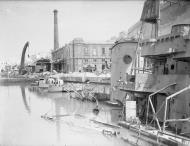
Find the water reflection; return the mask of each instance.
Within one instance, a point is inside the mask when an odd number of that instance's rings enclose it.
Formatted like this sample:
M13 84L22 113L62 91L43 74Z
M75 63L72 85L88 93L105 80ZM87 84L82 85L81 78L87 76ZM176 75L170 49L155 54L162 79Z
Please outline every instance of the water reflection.
M0 86L0 92L1 96L0 101L0 144L5 145L32 145L56 146L61 145L65 146L74 145L96 146L99 145L120 146L124 146L131 145L128 140L132 141L136 143L138 137L137 133L132 133L125 129L119 129L119 136L107 136L103 134L103 131L107 131L108 134L110 129L115 131L115 129L108 126L102 123L114 124L122 118L122 110L114 107L110 107L100 102L98 107L99 111L98 113L93 113L93 111L96 107L96 103L86 101L82 101L72 98L66 93L49 93L45 90L30 88L30 86L25 86L15 85L13 86ZM57 119L56 117L55 120L47 120L40 117L45 114L50 115L57 115ZM151 146L150 142L146 142L139 140L138 144L144 146ZM157 141L152 141L155 143Z
M22 95L23 102L26 110L30 115L31 111L31 110L26 98L26 95L25 86L20 86Z
M62 94L62 99L58 93L54 95L53 94L49 94L52 96L48 98L51 98L53 100L55 109L54 108L55 112L53 111L49 112L52 114L59 115L70 115L68 116L64 116L57 118L56 122L56 127L57 141L59 141L63 139L64 138L60 136L65 134L61 133L65 131L65 125L68 129L69 126L69 130L72 131L74 130L75 132L82 129L94 129L101 128L98 130L102 131L101 125L95 125L94 123L90 123L90 120L94 120L105 123L112 123L117 122L121 113L121 109L111 109L110 107L100 104L100 110L98 114L94 114L93 111L97 104L86 101L82 101L74 99L69 97L68 94Z
M56 130L57 140L59 143L60 139L60 122L58 119L56 122ZM60 108L62 107L58 105L60 104L55 104L55 111L56 115L60 115L61 111L60 113L61 109Z
M53 108L48 107L53 110L47 112L47 114L52 115L56 115L57 117L56 121L55 121L57 140L58 142L62 140L63 142L63 138L62 136L65 129L62 128L66 126L71 131L72 131L74 126L75 128L74 132L77 129L83 128L84 129L89 128L93 129L93 128L89 120L90 119L96 120L101 122L110 123L117 122L120 114L121 109L113 109L100 103L100 108L98 114L93 112L93 108L94 110L96 108L96 104L88 101L83 101L74 99L70 97L68 93L48 93L44 90L38 89L39 88L33 89L28 88L30 89L29 91L37 95L38 98L45 99L43 98L49 99L54 103ZM70 115L66 117L61 116L58 118L59 115Z
M121 145L123 146L127 144L119 139L113 138L108 138L102 135L102 130L106 128L106 127L100 124L94 123L92 120L108 123L116 122L120 114L119 109L112 108L99 103L100 109L98 114L93 114L93 109L96 108L96 104L91 102L86 101L82 102L82 101L70 98L69 94L65 93L49 93L44 90L33 89L29 87L17 85L18 86L0 86L1 94L1 100L3 103L0 107L0 111L3 111L3 117L1 121L2 130L0 130L0 143L6 145L93 145L107 145L114 146ZM49 115L69 115L57 117L55 121L47 121L40 116L46 113Z

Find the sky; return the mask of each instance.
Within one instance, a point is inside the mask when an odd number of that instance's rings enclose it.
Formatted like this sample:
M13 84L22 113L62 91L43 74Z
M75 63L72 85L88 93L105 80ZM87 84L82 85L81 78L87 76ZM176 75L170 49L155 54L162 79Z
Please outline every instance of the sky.
M30 43L29 47L27 50L26 54L45 54L46 52L50 52L53 48L53 10L57 8L58 12L59 42L60 47L73 40L73 38L83 38L84 41L95 42L102 42L110 39L111 37L116 36L122 31L126 31L140 19L141 14L143 6L143 1L136 1L132 0L124 1L115 1L110 1L44 1L0 1L0 62L19 63L24 45L28 40Z

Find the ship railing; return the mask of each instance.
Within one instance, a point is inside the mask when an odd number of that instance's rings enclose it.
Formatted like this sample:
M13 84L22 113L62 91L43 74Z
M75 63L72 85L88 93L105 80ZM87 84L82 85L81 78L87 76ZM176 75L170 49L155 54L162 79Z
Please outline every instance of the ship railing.
M153 105L152 99L151 98L158 93L159 93L164 90L174 85L176 85L176 83L171 83L173 84L170 84L160 89L153 93L148 96L147 110L146 117L146 127L148 123L149 109L150 104L151 106L151 107L153 114L153 120L156 120L157 125L160 131L161 131L161 127L157 116L158 111L159 113L160 109L157 111L157 114L155 110L155 109Z
M167 117L167 105L168 107L167 103L168 105L168 100L169 100L182 93L190 89L190 85L177 92L167 97L166 96L165 102L164 117L164 119L162 131L164 132L165 131L166 123L167 122L175 122L173 121L179 122L190 121L190 117L185 119L169 119L165 118Z

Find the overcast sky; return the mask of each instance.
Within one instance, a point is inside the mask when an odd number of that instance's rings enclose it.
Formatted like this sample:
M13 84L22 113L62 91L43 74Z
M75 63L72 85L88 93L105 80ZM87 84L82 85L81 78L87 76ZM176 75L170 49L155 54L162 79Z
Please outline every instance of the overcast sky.
M57 2L49 1L34 2L28 1L8 1L10 2L2 1L0 3L0 62L4 61L9 62L15 62L19 63L23 47L26 41L30 41L30 46L26 54L42 53L47 52L53 49L53 10L58 9L59 42L60 46L62 46L66 43L70 42L74 38L78 37L82 37L85 41L96 42L101 41L105 41L109 39L113 36L117 36L119 32L123 31L127 31L128 28L137 22L140 18L143 6L143 1L132 1L103 1L105 2L97 1L61 1L55 1Z

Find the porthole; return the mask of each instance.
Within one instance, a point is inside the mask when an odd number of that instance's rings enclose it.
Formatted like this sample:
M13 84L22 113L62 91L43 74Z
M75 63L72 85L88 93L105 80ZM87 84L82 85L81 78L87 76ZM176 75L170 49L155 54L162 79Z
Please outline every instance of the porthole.
M128 64L132 62L132 59L130 55L125 55L123 58L124 63L127 64Z

